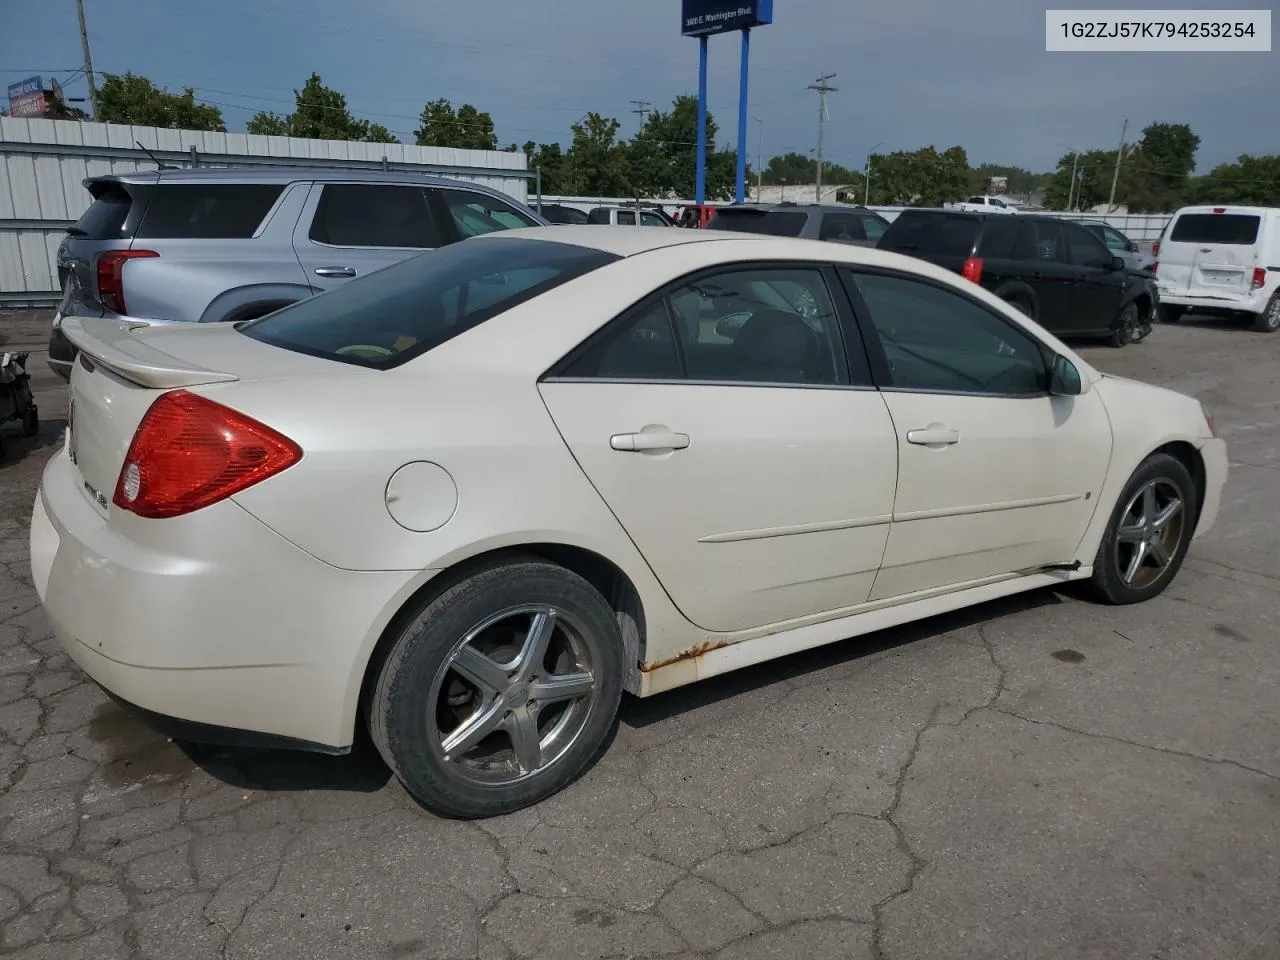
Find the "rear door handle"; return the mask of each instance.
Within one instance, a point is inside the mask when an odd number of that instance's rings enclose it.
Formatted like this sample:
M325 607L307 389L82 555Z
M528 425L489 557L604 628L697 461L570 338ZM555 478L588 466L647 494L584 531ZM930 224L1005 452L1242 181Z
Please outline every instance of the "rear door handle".
M631 452L656 451L686 449L690 444L689 435L665 430L657 430L613 435L610 439L610 446L614 451Z
M328 278L334 278L355 277L357 272L355 268L343 266L318 267L314 271L317 276Z
M906 436L908 443L919 445L934 446L952 445L959 441L960 435L957 430L936 423L924 428L919 428L908 430Z

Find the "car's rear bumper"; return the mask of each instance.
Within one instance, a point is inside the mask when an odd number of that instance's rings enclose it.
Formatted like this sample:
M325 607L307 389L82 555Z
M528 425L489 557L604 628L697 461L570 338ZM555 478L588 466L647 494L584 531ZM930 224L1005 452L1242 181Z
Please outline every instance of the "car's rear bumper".
M1269 293L1261 289L1248 294L1232 294L1225 292L1221 295L1207 296L1173 292L1160 288L1159 295L1162 305L1222 311L1237 311L1257 314L1263 312L1268 303Z
M1204 499L1200 512L1194 536L1198 538L1208 532L1216 522L1220 510L1223 490L1229 473L1228 458L1225 441L1221 437L1204 440L1199 448L1205 469L1205 484Z
M194 739L233 743L274 742L336 751L351 746L360 681L368 652L412 574L405 572L355 572L338 570L304 553L229 500L178 520L138 521L147 524L187 524L172 551L125 537L96 511L77 487L72 465L62 450L47 465L33 511L30 540L32 578L54 632L71 658L112 695L161 719L193 723Z
M77 352L75 347L65 335L60 327L60 314L55 320L51 330L48 348L48 365L56 373L65 379L69 379L71 371Z

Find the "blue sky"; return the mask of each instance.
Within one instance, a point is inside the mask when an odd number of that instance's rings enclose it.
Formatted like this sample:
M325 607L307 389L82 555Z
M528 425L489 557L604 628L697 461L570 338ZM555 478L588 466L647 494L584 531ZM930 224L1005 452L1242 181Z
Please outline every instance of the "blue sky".
M1049 54L1044 51L1044 5L1023 0L899 0L887 4L841 0L775 0L775 24L753 32L751 113L764 123L749 122L749 153L753 163L762 134L764 154L811 150L816 140L817 98L805 88L821 73L836 72L839 91L828 98L827 159L859 169L867 152L963 144L973 163L990 161L1048 170L1068 148L1114 148L1126 117L1132 133L1152 121L1189 122L1202 139L1199 171L1244 153L1276 153L1280 59L1276 54ZM679 37L679 0L367 0L364 10L347 0L84 0L96 71L141 73L172 89L193 85L199 98L219 104L230 129L237 130L259 109L289 112L296 89L313 70L345 94L354 113L385 125L409 142L423 102L439 97L470 102L494 115L500 142L569 140L569 125L590 109L619 118L628 136L639 122L630 100L643 99L665 108L676 94L697 91L697 42ZM76 68L82 61L73 0L0 0L0 82ZM724 35L711 41L710 103L724 139L736 137L738 38ZM1239 8L1241 0L1164 0L1160 8ZM1054 7L1102 7L1058 1Z

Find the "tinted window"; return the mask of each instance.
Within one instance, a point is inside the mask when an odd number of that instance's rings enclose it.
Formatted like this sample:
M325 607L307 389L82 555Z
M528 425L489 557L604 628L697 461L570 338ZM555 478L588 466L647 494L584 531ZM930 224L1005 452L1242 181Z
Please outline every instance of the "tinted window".
M1110 264L1112 255L1107 249L1092 233L1075 224L1067 223L1062 225L1067 242L1071 262L1076 265L1103 268Z
M1102 232L1104 241L1107 247L1111 250L1117 253L1122 253L1129 252L1130 244L1126 237L1110 227L1105 227Z
M863 214L861 218L863 226L867 239L873 241L878 241L883 235L887 229L888 225L886 221L878 217Z
M429 209L425 192L420 187L376 184L325 184L308 234L312 240L330 245L414 248L436 248L443 243Z
M464 238L497 231L538 225L537 221L520 212L513 206L486 195L474 192L444 189L439 191L443 197L460 235Z
M888 360L894 387L910 390L1011 395L1044 393L1048 372L1040 348L1031 337L973 301L941 287L901 277L866 274L852 274Z
M95 200L68 232L71 236L85 237L91 239L117 239L121 237L124 224L132 205L132 198L122 185L112 183L104 184L93 184L90 188Z
M1061 224L1055 221L1035 220L1023 221L1023 228L1019 233L1017 242L1015 246L1014 259L1048 262L1069 263L1068 254Z
M1169 239L1173 242L1181 242L1215 244L1234 244L1247 245L1256 242L1260 220L1260 216L1237 214L1184 214L1176 219Z
M668 225L667 221L657 214L645 211L640 213L641 225L664 227Z
M239 328L243 333L261 341L305 354L382 369L396 366L518 304L619 258L596 250L550 242L494 238L450 245L430 253L416 256L349 282L327 293L306 299Z
M941 214L912 214L904 211L888 228L877 246L881 249L921 256L943 256L967 258L973 249L980 221L976 217L952 216Z
M722 210L717 212L706 225L706 229L726 230L759 234L794 237L799 236L806 223L807 216L804 212L740 210Z
M589 212L588 222L592 224L607 224L610 222L608 209L596 208Z
M553 205L544 205L541 212L543 217L550 222L556 224L585 224L589 221L586 213L575 208Z
M617 212L617 223L620 225L636 225L636 217L634 211L620 211Z
M862 241L867 239L862 219L859 215L844 213L824 213L822 217L820 229L820 239L824 240L851 241Z
M154 189L135 236L146 239L194 238L247 238L253 235L283 190L283 185L251 184L194 184L159 184Z
M828 385L849 382L837 316L821 271L809 269L742 269L711 275L684 285L645 307L594 343L565 369L564 376L597 378L664 379L683 376L693 380L757 383Z
M993 259L1009 259L1013 258L1021 221L1015 217L992 217L985 220L978 248L978 256Z

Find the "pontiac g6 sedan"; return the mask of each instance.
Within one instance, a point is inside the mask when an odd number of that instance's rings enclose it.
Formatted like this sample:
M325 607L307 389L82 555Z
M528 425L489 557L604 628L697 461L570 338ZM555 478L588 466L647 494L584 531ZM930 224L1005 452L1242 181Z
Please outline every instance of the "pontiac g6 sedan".
M1098 373L1051 335L981 288L917 259L851 246L723 232L572 226L494 233L411 259L251 322L186 328L100 318L63 321L78 349L66 445L47 465L32 517L31 569L51 624L71 657L106 690L178 737L215 742L279 744L339 753L349 749L361 723L411 793L434 811L468 817L506 813L551 795L580 773L605 742L624 690L643 697L770 658L1026 590L1086 579L1106 603L1146 601L1170 585L1193 537L1213 524L1228 468L1225 449L1200 402L1173 392Z

